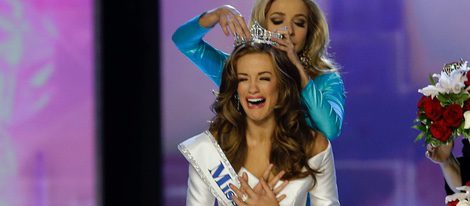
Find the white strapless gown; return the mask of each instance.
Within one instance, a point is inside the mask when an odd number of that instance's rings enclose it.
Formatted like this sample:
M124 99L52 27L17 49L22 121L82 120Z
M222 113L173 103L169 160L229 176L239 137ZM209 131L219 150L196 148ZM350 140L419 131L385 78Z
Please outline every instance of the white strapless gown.
M281 193L282 194L286 194L286 198L280 202L281 206L306 206L307 195L310 195L310 200L311 206L335 206L340 205L338 198L333 154L330 142L327 149L309 159L309 166L321 172L322 173L316 175L317 182L314 188L310 190L313 180L310 176L304 178L291 181ZM189 166L189 173L188 186L187 201L186 205L191 206L212 206L216 202L215 198L211 193L207 185L202 180L192 166ZM248 173L249 180L249 184L252 188L257 184L259 180L247 170L242 167L238 174L240 175L244 172Z

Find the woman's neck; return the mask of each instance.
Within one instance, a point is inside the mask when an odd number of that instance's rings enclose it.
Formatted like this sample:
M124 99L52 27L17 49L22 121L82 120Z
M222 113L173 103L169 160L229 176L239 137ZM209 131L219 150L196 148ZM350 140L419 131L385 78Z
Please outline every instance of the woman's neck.
M248 146L255 146L261 144L270 143L272 137L274 132L275 124L275 119L273 118L269 118L268 120L256 122L257 121L248 120L247 123L247 129L246 134L247 142Z

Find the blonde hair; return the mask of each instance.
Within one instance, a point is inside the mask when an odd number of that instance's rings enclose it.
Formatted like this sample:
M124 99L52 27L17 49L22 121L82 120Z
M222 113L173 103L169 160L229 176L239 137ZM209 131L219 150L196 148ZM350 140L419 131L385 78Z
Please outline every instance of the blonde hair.
M329 42L329 29L324 14L317 4L312 0L302 0L309 10L308 17L308 26L307 37L302 53L310 59L310 63L313 68L308 68L307 71L310 77L314 78L316 75L338 71L337 66L329 56L327 50ZM250 25L253 25L255 21L259 22L263 27L267 27L266 17L272 4L276 0L256 0L251 15Z

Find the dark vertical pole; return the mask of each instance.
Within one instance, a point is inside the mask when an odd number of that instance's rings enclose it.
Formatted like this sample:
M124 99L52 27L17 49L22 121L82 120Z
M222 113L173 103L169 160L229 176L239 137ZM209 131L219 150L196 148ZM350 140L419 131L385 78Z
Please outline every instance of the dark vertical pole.
M160 105L158 100L159 96L159 37L158 0L96 0L96 38L97 81L96 85L98 129L98 162L99 200L98 205L108 206L125 205L161 205L160 180L160 164L161 160L159 113Z

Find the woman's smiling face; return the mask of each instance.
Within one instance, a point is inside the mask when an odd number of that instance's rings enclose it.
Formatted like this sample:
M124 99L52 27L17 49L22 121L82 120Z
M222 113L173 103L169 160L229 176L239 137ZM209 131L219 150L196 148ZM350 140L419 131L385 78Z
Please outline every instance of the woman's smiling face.
M270 55L265 53L249 53L239 58L236 64L238 83L237 92L239 96L241 105L246 114L248 120L256 122L265 121L271 118L274 118L274 109L278 100L278 79L272 59Z

